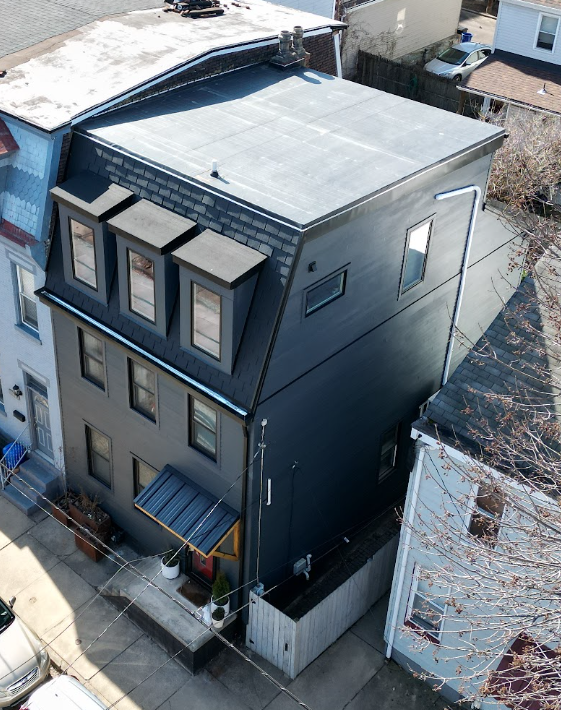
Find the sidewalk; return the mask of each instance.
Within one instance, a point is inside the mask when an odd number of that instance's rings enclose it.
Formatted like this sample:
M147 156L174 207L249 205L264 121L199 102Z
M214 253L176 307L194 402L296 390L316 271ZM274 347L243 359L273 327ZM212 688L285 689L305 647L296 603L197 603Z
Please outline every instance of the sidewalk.
M173 660L139 628L124 616L117 619L119 613L107 600L96 596L97 589L106 583L119 567L108 558L96 564L75 548L73 534L43 512L31 520L0 496L0 595L5 599L16 596L15 610L50 646L51 657L65 670L72 663L70 670L108 705L114 703L117 710L187 710L296 710L297 705L238 655L227 648L199 674L193 677ZM446 703L426 686L393 663L385 661L382 635L387 602L385 597L293 682L246 647L241 647L244 653L314 710L444 710ZM100 640L94 639L107 628Z

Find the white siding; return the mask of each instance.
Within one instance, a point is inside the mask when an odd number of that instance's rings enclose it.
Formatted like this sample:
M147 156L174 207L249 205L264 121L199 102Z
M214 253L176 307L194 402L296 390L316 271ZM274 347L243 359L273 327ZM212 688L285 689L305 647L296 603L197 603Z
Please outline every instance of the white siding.
M350 25L343 35L343 73L345 77L353 75L355 68L359 49L391 58L398 58L440 41L455 34L458 26L462 0L410 0L406 3L401 0L379 0L373 3L347 11L346 15L341 18Z
M561 12L552 8L542 6L545 14L559 17L557 36L553 52L535 47L536 37L541 11L537 6L517 4L511 4L502 0L495 35L495 49L501 50L543 61L561 64Z
M287 7L311 13L332 19L333 17L333 0L269 0L270 2Z

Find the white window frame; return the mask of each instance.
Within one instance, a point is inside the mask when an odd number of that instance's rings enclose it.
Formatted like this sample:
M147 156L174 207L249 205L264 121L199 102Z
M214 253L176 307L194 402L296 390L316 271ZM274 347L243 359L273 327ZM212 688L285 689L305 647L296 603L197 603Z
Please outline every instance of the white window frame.
M555 52L556 48L557 41L559 33L559 16L546 13L539 13L538 21L534 41L534 49L539 52L543 52L551 55ZM542 22L544 18L548 18L555 19L557 23L553 44L551 49L548 49L538 46L538 40L540 32L541 32Z
M38 315L38 303L37 298L33 295L33 302L35 306L37 317L37 325L33 325L25 320L25 303L24 299L32 300L30 295L24 293L24 290L21 272L24 271L30 275L34 279L36 274L31 270L19 264L15 264L16 270L18 297L18 319L20 324L31 330L35 334L39 334Z
M469 534L472 539L487 543L493 547L497 545L500 537L501 523L505 515L506 507L506 501L503 493L503 509L500 516L494 516L488 511L478 506L477 501L479 495L479 491L485 486L492 488L494 483L487 483L483 482L473 486L472 492L473 506L467 520L467 529ZM475 515L483 516L496 523L497 527L497 536L492 539L487 540L483 537L473 534L470 529Z
M405 621L410 623L424 635L440 644L440 639L447 615L448 606L445 601L442 607L435 601L436 597L427 598L420 592L418 592L419 579L424 568L419 563L415 563L412 577L412 581L406 610ZM414 603L416 596L423 598L428 603L437 608L441 613L441 617L439 626L437 630L423 627L423 625L418 623L413 617ZM445 595L449 596L449 588Z
M399 296L402 296L410 291L420 284L424 282L426 274L428 255L435 226L435 214L433 214L407 229L406 236L405 250L403 259L399 289ZM422 229L425 225L429 226L424 253L421 272L418 279L407 285L405 281L410 253L412 250L411 243L413 234L417 231Z

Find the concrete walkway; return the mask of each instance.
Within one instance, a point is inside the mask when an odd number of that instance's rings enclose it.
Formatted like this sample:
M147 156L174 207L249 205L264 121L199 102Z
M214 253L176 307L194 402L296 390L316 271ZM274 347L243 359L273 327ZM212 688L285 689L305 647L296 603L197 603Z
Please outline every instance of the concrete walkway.
M27 518L0 496L0 595L5 599L16 596L15 610L50 646L51 656L60 667L78 677L108 705L114 703L118 710L232 710L296 710L297 705L238 655L226 648L202 673L192 676L175 662L136 625L118 614L114 607L95 593L119 569L113 561L106 559L96 565L75 548L73 534L43 512L33 519ZM387 600L382 600L350 630L293 681L245 647L244 652L314 710L385 710L407 708L411 710L443 710L447 707L440 697L393 663L384 661L382 636ZM95 640L104 629L108 629L99 640Z

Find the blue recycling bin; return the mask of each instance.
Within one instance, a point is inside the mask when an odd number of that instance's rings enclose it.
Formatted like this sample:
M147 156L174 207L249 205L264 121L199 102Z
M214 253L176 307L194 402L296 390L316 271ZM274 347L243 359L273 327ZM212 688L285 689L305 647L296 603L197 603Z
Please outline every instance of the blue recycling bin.
M14 469L20 462L26 458L26 449L22 444L13 442L3 447L2 451L3 461L7 468Z
M473 35L472 33L468 32L462 32L461 38L461 42L463 43L467 43L472 41Z

